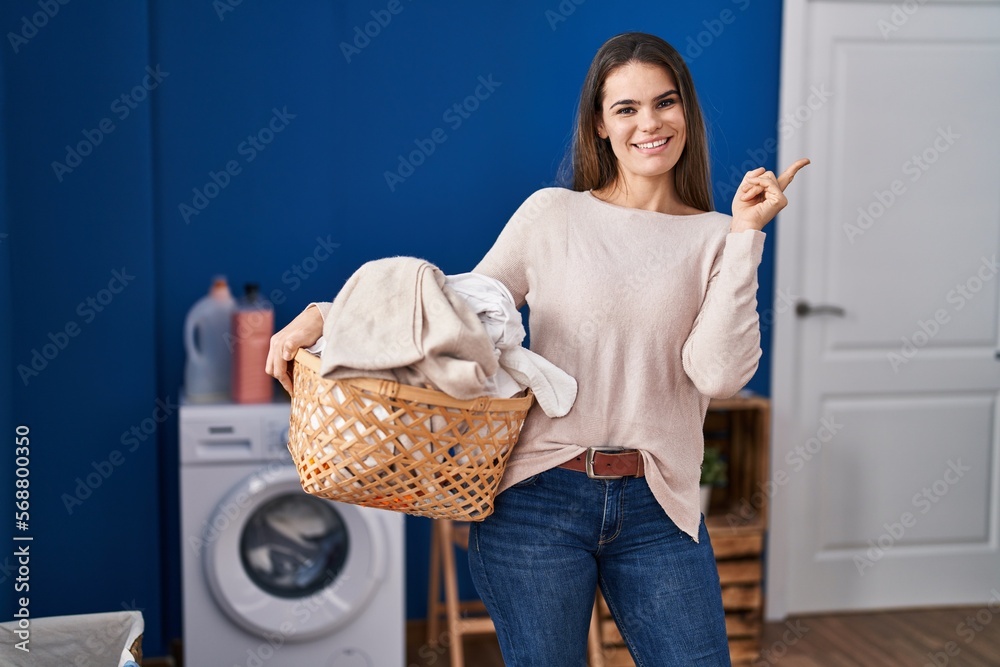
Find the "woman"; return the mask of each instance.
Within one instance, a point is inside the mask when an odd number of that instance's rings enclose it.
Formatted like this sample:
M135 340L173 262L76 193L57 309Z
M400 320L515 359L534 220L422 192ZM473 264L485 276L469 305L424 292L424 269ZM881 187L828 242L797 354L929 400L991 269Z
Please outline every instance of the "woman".
M705 130L690 74L680 55L662 39L638 32L612 37L596 54L583 86L573 148L573 189L548 188L535 193L519 208L475 271L502 280L520 305L529 304L533 349L575 377L579 388L575 407L562 419L531 410L505 472L493 515L472 526L469 555L474 581L495 625L506 665L558 667L586 665L586 643L595 591L599 585L637 665L730 665L717 568L699 504L699 476L704 447L702 429L709 398L733 396L754 374L760 354L755 294L765 226L786 203L783 190L807 160L798 161L779 177L761 167L745 175L732 206L732 217L712 211ZM272 339L267 371L289 386L286 366L298 347L312 344L322 332L319 309L309 308Z

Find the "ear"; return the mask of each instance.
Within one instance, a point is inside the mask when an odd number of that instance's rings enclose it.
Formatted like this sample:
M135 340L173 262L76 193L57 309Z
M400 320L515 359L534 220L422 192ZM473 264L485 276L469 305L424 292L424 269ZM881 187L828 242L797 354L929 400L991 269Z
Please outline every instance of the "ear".
M608 138L608 134L604 126L603 120L599 115L595 114L595 128L598 136L602 139Z

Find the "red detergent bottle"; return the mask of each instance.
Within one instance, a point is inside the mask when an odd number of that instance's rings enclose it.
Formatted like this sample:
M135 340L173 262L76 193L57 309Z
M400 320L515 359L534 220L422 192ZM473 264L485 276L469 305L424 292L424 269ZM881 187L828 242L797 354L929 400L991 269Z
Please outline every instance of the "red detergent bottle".
M238 303L232 318L231 336L233 353L232 370L232 400L237 403L266 403L273 399L273 380L265 371L265 365L270 343L270 339L274 332L274 313L272 305L260 295L259 284L248 282L245 286L245 293Z

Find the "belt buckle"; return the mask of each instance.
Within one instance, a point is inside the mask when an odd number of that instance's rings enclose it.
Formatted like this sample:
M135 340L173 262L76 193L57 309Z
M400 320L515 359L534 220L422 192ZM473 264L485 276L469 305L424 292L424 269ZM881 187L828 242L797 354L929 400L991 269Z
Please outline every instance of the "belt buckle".
M624 448L608 448L588 447L586 455L586 473L589 478L594 479L622 479L624 475L600 475L594 473L594 456L596 452L609 453L624 451Z

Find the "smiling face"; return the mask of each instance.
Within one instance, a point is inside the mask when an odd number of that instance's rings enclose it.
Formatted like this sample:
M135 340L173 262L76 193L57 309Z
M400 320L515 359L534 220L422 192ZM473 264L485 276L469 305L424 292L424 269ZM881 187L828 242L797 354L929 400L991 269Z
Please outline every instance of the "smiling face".
M663 67L646 63L630 62L612 71L605 79L603 99L595 119L598 135L603 139L609 139L612 150L617 159L619 179L658 178L670 173L680 158L685 147L686 127L682 103L674 77Z

